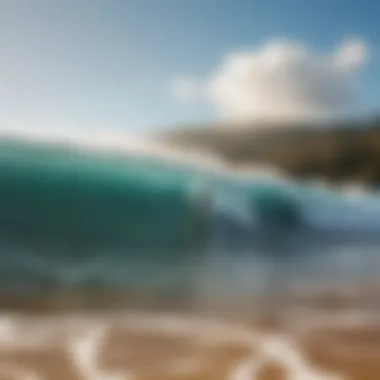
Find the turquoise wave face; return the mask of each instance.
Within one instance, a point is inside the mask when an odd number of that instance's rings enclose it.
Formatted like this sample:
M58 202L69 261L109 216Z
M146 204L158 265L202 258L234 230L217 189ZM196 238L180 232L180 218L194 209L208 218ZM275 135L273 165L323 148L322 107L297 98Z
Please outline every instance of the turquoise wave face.
M201 214L194 205L190 192L191 175L165 167L158 163L112 156L103 156L59 148L2 141L0 147L0 233L3 240L12 240L30 247L61 246L74 250L81 250L118 247L128 252L136 251L141 252L152 250L179 253L200 244L201 228L203 228Z
M280 180L236 179L222 173L216 174L201 169L162 160L133 155L102 154L73 148L3 139L0 143L0 241L13 241L30 247L59 246L76 251L116 247L129 252L150 250L177 253L207 247L218 218L226 218L236 225L251 230L260 226L269 229L281 227L293 231L303 226L334 228L368 229L372 226L377 228L380 221L380 197L368 196L366 201L348 201L345 197L290 184Z
M188 290L212 283L220 293L232 290L242 276L240 269L248 272L247 291L254 291L251 279L260 278L256 268L263 268L260 260L266 260L281 273L289 269L290 257L315 257L318 261L337 248L346 250L353 246L348 236L356 239L361 250L365 245L351 233L363 225L367 231L369 226L375 227L377 237L380 226L380 202L373 198L367 202L347 201L342 197L312 190L280 181L249 179L239 180L222 173L216 174L205 170L162 160L154 160L135 155L104 154L64 147L11 140L0 140L0 292L37 291L85 286L128 288L133 285L134 289L158 289L161 285L170 292L179 294L182 299ZM336 235L334 230L338 226L351 227L350 234ZM231 284L226 280L235 268L239 268ZM322 235L314 232L320 227L326 228ZM378 251L380 240L374 245ZM299 271L291 276L297 278Z

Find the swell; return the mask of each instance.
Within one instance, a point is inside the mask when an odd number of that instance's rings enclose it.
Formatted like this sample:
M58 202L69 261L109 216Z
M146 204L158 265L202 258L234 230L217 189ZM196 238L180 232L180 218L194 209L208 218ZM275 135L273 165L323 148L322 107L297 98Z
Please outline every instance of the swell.
M3 239L9 238L30 244L62 244L72 248L90 248L111 245L119 245L128 249L145 248L148 241L158 249L165 239L177 249L186 244L191 237L192 228L191 207L185 181L173 178L164 178L165 172L159 173L152 168L148 171L143 167L128 167L128 160L122 162L109 160L99 161L96 157L76 155L71 152L51 152L43 149L8 146L1 152L0 205L1 209L0 226Z
M110 304L133 303L138 299L164 304L163 299L179 302L200 294L213 280L221 294L230 286L227 281L215 281L243 261L240 257L247 255L253 259L246 265L251 277L258 275L259 257L263 256L274 267L280 265L282 273L293 265L288 256L317 256L331 249L334 244L349 240L347 234L336 235L345 220L358 220L358 210L365 210L362 204L347 198L296 186L279 178L270 180L250 177L236 178L227 173L195 165L185 165L177 161L157 158L136 154L102 153L66 146L17 140L3 139L0 143L0 306L19 303L28 304L23 297L32 297L39 304L77 304L90 300L95 293L96 303ZM360 226L368 233L368 225L380 224L380 209L371 209L357 223L349 227L357 232ZM236 277L242 277L238 270ZM253 283L247 286L251 290Z
M189 258L196 257L205 244L207 227L204 212L194 205L189 176L174 168L168 168L165 162L115 155L101 155L71 148L4 139L0 144L0 237L1 263L0 278L2 294L37 294L85 288L97 289L101 285L115 288L138 282L154 287L158 281L173 283L173 277L180 276L176 267L183 271ZM165 267L172 269L174 274L163 280Z

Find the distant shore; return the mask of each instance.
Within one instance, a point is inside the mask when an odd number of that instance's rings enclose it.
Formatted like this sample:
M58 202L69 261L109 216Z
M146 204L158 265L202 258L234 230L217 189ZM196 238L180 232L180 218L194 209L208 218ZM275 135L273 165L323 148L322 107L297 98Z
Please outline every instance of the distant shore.
M369 121L348 121L332 125L314 126L288 126L272 128L269 126L261 127L253 125L242 128L232 125L224 127L212 126L195 126L191 128L179 128L161 133L156 136L159 140L170 143L178 147L193 148L220 155L225 161L233 166L242 167L261 165L277 168L293 178L310 180L318 178L332 184L340 186L347 183L357 183L368 189L377 189L380 184L380 119L374 119Z

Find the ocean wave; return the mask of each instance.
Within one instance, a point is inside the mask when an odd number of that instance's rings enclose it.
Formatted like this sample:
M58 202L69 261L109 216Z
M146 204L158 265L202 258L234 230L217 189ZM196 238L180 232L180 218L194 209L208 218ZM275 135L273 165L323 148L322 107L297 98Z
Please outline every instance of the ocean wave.
M47 135L41 140L37 133L33 138L5 135L0 141L0 244L2 269L0 275L3 291L32 290L33 282L38 293L44 286L54 292L56 288L81 286L98 288L107 284L112 287L147 286L151 289L159 284L169 292L184 292L195 283L209 257L217 257L210 261L214 267L227 256L235 258L243 253L252 256L317 256L337 245L376 241L380 225L380 196L362 192L353 196L349 193L295 182L271 168L234 170L217 158L190 154L156 146L119 142L123 149L116 149L108 140L93 142L86 149L81 139L52 138ZM124 147L129 144L135 148L128 149Z

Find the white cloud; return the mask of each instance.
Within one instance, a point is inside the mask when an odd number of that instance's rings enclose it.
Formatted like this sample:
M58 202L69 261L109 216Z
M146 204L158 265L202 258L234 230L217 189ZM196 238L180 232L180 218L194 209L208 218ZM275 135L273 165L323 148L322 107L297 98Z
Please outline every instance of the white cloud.
M332 52L324 53L312 51L303 45L292 41L273 41L251 51L239 52L227 55L220 65L203 85L198 94L214 105L223 116L230 119L267 121L302 120L307 120L339 117L350 111L359 93L357 76L367 58L368 52L366 44L359 39L348 39ZM191 82L183 81L182 86L182 95L191 93Z
M337 52L335 56L335 61L336 65L342 69L354 70L359 69L367 57L368 55L368 49L366 45L362 40L358 39L351 39L346 41L345 41Z

